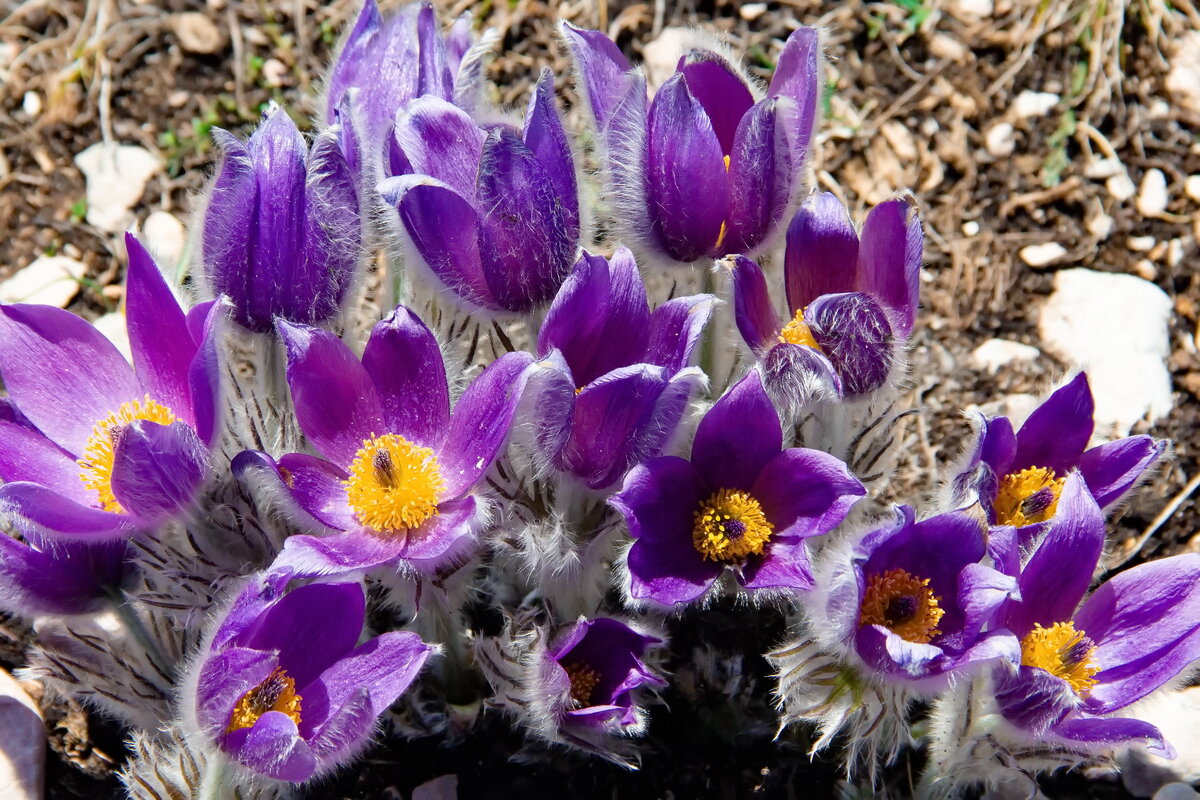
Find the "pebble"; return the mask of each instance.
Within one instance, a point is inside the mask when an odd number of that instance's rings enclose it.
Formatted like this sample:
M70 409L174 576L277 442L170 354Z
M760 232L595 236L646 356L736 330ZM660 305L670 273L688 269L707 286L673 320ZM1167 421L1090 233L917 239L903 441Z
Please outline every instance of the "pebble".
M981 228L979 222L972 220L963 223L961 229L964 235L971 237L975 236L979 233Z
M208 15L200 12L187 12L172 15L169 25L179 41L181 47L186 51L199 54L214 54L224 47L224 35Z
M1046 243L1026 246L1019 251L1020 258L1031 267L1038 268L1050 265L1067 254L1067 250L1060 244L1056 242L1048 242Z
M1001 158L1011 155L1015 149L1015 136L1013 124L1002 122L994 125L985 132L985 148L990 155Z
M1153 236L1138 236L1136 237L1130 237L1127 241L1127 247L1131 250L1137 252L1149 252L1157 242Z
M966 46L953 37L943 33L935 33L929 42L929 51L935 58L957 62L965 62L970 52Z
M975 349L970 356L972 364L976 369L985 370L990 374L994 374L1004 367L1015 362L1029 362L1037 359L1042 353L1037 348L1014 341L997 338L993 338L986 341Z
M1155 168L1147 171L1144 176L1139 190L1136 205L1137 211L1143 216L1151 217L1160 215L1166 211L1169 200L1166 177L1161 170Z
M948 4L948 11L954 16L965 21L975 21L993 16L994 6L993 0L952 0Z
M1107 239L1111 234L1115 224L1115 220L1110 216L1106 214L1100 213L1088 220L1087 225L1088 232L1093 236L1101 240Z
M1024 393L1016 393L976 406L978 411L989 417L1006 417L1013 423L1014 427L1019 427L1041 403L1041 398L1032 394Z
M31 117L38 117L41 113L43 106L41 96L35 91L31 90L25 92L22 102L22 109L24 113Z
M142 227L143 242L155 257L160 267L169 269L179 264L182 260L186 241L186 233L183 223L171 213L161 210L150 213Z
M1117 436L1125 436L1133 425L1148 416L1152 422L1168 414L1172 408L1171 379L1166 363L1171 351L1168 327L1173 308L1171 300L1159 287L1139 277L1077 268L1058 271L1054 277L1054 291L1041 310L1038 322L1043 348L1071 367L1087 370L1095 398L1095 417L1102 432Z
M0 303L26 303L50 305L64 309L81 289L79 281L86 272L86 265L75 259L64 256L41 256L0 284Z
M125 315L120 313L108 313L99 317L93 322L93 326L112 342L127 360L132 362L132 355L128 335Z
M1060 100L1059 95L1046 92L1035 92L1027 90L1021 92L1017 97L1014 104L1014 112L1018 118L1025 119L1044 116L1056 106Z
M1167 265L1172 268L1178 267L1182 262L1184 255L1184 249L1185 247L1183 239L1175 238L1169 241L1167 246L1166 259Z
M680 55L686 52L694 42L695 37L691 29L679 27L666 27L657 37L643 48L643 67L647 76L647 81L650 86L656 88L668 79L675 71Z
M1158 276L1158 271L1153 262L1148 259L1143 258L1138 260L1134 265L1133 270L1137 276L1147 281L1154 281Z
M0 731L4 731L0 739L0 796L8 800L40 800L43 796L46 743L46 731L37 705L6 670L0 669Z
M1200 112L1200 31L1191 30L1176 41L1174 51L1169 60L1170 66L1165 83L1167 91L1171 93L1176 101L1195 112Z
M1126 172L1121 173L1110 177L1106 180L1106 188L1110 195L1119 202L1124 202L1131 198L1136 194L1137 190L1136 186Z
M289 71L288 67L279 59L271 58L264 62L262 68L262 76L267 85L273 87L279 87L283 86Z
M1084 174L1087 178L1097 180L1106 179L1125 172L1125 168L1122 162L1117 157L1112 157L1090 161L1084 169Z
M1188 176L1185 181L1185 194L1194 201L1200 202L1200 174Z
M86 178L88 210L87 222L109 233L119 233L131 224L133 218L130 209L139 202L148 180L161 170L161 163L155 155L144 148L134 145L107 146L103 143L96 143L75 156L75 163Z
M167 105L172 108L182 108L187 102L190 97L190 93L185 90L174 90L166 98Z
M742 18L747 21L753 21L757 19L767 12L769 6L765 3L758 2L756 3L747 3L742 5L739 9L739 13Z

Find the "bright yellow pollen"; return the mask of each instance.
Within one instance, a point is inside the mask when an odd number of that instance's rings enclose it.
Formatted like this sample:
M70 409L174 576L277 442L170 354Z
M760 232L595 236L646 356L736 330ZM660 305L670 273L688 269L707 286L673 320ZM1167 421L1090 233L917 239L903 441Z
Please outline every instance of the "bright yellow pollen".
M594 691L600 680L600 673L583 663L577 662L565 667L570 680L570 698L583 707L593 705L592 698Z
M714 249L719 251L723 244L727 234L727 221L722 221L717 240ZM723 157L724 167L727 173L730 168L731 158L728 154Z
M82 468L81 479L88 488L97 491L99 507L109 512L124 513L124 510L114 497L111 486L115 444L125 426L135 421L144 420L168 426L178 419L169 408L156 402L147 395L143 399L125 402L106 417L96 422L78 464Z
M360 523L376 532L391 533L414 529L436 514L438 498L445 486L436 457L430 448L419 446L396 434L389 434L364 441L349 469L350 477L345 481L348 502Z
M820 351L820 348L809 327L804 320L804 309L799 309L793 319L786 324L780 332L779 337L780 342L806 346Z
M1059 622L1047 629L1038 624L1021 641L1022 665L1040 668L1066 681L1077 695L1086 694L1096 682L1093 676L1101 670L1090 665L1095 646L1083 631L1076 631L1073 622Z
M1054 515L1065 479L1056 477L1052 468L1032 467L1016 473L1005 475L1001 481L994 504L997 525L1021 526L1043 522Z
M301 703L302 697L295 692L295 682L281 667L277 667L266 680L242 696L232 713L226 733L252 727L263 714L272 711L280 712L288 716L298 725L300 721Z
M748 493L740 490L722 489L703 501L694 514L693 544L706 560L729 562L736 562L752 554L761 554L773 531L773 526L766 518L758 501Z
M929 579L920 579L903 569L895 568L881 574L872 575L868 580L861 607L860 627L868 625L882 625L906 641L925 644L941 633L937 627L945 612L940 606L939 599L929 587Z

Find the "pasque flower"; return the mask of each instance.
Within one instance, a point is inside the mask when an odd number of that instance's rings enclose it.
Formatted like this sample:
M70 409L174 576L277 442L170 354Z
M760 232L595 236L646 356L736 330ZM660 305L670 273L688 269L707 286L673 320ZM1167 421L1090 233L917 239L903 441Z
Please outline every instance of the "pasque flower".
M629 64L616 45L601 32L578 29L564 22L561 28L575 60L582 87L602 144L612 203L625 236L644 250L680 263L756 250L766 245L785 219L803 182L803 167L816 116L821 81L819 75L820 51L816 29L800 28L789 35L764 98L757 97L750 81L716 51L696 48L682 56L676 72L659 87L648 109L645 78Z
M699 424L689 460L673 456L659 457L634 468L610 503L624 515L634 542L627 556L631 598L669 605L700 599L728 569L747 590L807 591L813 584L805 540L834 530L866 490L841 461L825 453L802 448L783 449L780 420L763 389L758 372L752 371L720 398Z
M338 337L318 328L279 322L279 334L287 349L287 378L300 427L323 458L301 453L286 454L277 461L266 454L250 450L234 458L233 469L245 478L264 477L303 523L332 532L330 536L291 536L277 564L305 573L363 569L398 560L427 571L470 550L487 512L474 491L507 439L532 357L525 353L508 354L492 364L469 385L451 412L449 389L441 352L433 333L408 309L401 306L374 327L360 361Z
M1006 560L1019 566L1019 599L1010 600L1001 610L997 621L1021 640L1020 668L998 669L995 676L996 701L1003 716L1028 737L1089 752L1140 739L1161 756L1173 751L1155 727L1141 720L1111 716L1159 689L1200 657L1200 556L1192 553L1138 565L1105 581L1085 599L1105 544L1105 518L1079 471L1067 477L1048 531L1036 542L1032 554L1013 549Z
M30 560L52 555L42 544L47 540L80 543L119 539L153 525L186 506L208 473L208 446L215 433L216 385L214 344L205 332L218 309L199 306L186 317L149 255L132 235L125 237L129 254L127 323L133 358L132 369L112 343L86 321L58 308L35 305L0 305L0 375L22 418L0 421L0 512L12 516L19 530L31 536ZM6 558L19 557L8 544Z
M812 375L828 378L842 396L853 396L870 392L885 383L895 358L895 348L905 341L913 328L918 304L923 231L920 218L911 197L894 198L871 209L859 236L844 206L829 192L811 195L797 212L788 228L784 270L788 314L784 320L777 315L762 269L747 257L736 256L731 260L736 321L743 338L764 363L766 371L781 388Z
M287 590L290 574L285 569L254 578L234 600L205 646L183 698L200 734L240 766L276 780L301 783L350 761L369 741L377 718L409 687L432 650L411 632L388 632L359 644L365 616L365 596L359 583L314 583Z
M580 217L574 164L565 131L553 103L553 75L544 69L533 91L522 131L504 123L481 129L464 111L433 95L412 102L397 120L391 170L395 176L378 187L385 201L395 208L412 245L440 283L467 305L490 311L523 313L551 299L575 263L580 234Z
M204 286L214 296L224 295L233 302L235 320L254 331L270 332L275 317L311 325L335 317L355 274L361 251L362 231L355 181L341 148L341 133L335 125L318 136L310 149L285 110L273 105L246 144L221 129L213 132L222 157L204 209L201 242L201 274Z
M1069 383L1053 393L1035 410L1015 434L1008 418L976 416L978 436L963 467L951 482L955 501L966 504L978 499L994 524L1021 528L1027 537L1054 517L1068 472L1077 469L1100 508L1107 508L1120 500L1163 452L1166 443L1144 435L1128 437L1087 449L1094 429L1094 402L1085 372L1077 374Z
M620 479L633 465L658 455L674 433L696 386L705 380L702 371L688 365L716 300L709 295L674 298L650 312L645 288L631 252L620 246L611 260L585 252L550 306L538 336L538 352L544 358L556 352L560 357L544 362L561 370L562 380L556 383L557 401L543 395L541 415L563 417L550 427L563 433L546 443L545 454L556 469L575 475L592 489L604 489Z

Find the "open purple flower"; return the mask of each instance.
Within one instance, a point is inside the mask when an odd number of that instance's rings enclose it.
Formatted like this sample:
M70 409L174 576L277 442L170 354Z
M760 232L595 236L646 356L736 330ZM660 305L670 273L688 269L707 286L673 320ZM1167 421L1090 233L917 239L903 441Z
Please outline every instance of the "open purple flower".
M201 243L202 276L205 286L214 296L225 295L233 302L235 320L256 332L270 332L275 317L313 325L337 315L361 257L362 229L354 178L341 148L339 129L332 128L319 135L310 150L286 111L274 106L246 144L221 129L213 133L223 155L204 210Z
M1164 451L1166 443L1144 435L1129 437L1087 449L1094 427L1094 403L1085 372L1079 374L1063 387L1051 394L1030 416L1014 435L1012 423L1006 417L977 417L978 437L964 467L951 483L955 501L965 504L978 499L994 524L1018 527L1025 539L1054 517L1068 472L1077 469L1100 508L1108 508L1120 500Z
M1003 715L1027 736L1088 752L1141 739L1153 752L1170 757L1172 750L1155 727L1141 720L1109 716L1157 690L1200 658L1200 555L1187 554L1140 565L1109 578L1084 600L1106 542L1104 517L1080 473L1072 473L1065 482L1050 529L1021 561L1019 579L1020 599L1007 602L997 620L1021 640L1020 669L999 669L995 677L996 700Z
M390 174L401 176L384 181L379 188L384 200L395 209L415 249L441 284L471 306L491 311L523 313L552 298L576 261L580 231L580 217L574 164L564 128L553 104L553 75L546 68L533 91L522 132L504 123L481 129L464 111L438 98L426 96L414 101L397 119Z
M921 221L911 197L900 197L873 207L858 235L844 206L830 193L810 196L796 214L788 228L784 270L788 318L778 317L762 270L751 260L738 255L732 260L736 323L743 338L760 359L780 390L812 376L829 377L842 396L855 396L875 390L886 381L895 358L895 349L911 332L917 311L923 235Z
M400 561L427 572L473 549L476 533L487 513L473 492L506 442L532 358L528 353L510 353L493 363L469 385L451 412L449 390L441 352L433 333L409 310L401 306L374 327L360 361L338 337L321 329L279 322L279 334L287 348L287 377L300 427L322 458L294 452L275 460L263 453L248 450L233 460L234 471L246 478L256 475L269 481L298 518L312 527L325 527L331 536L290 536L277 564L307 574L352 571Z
M214 344L205 331L218 311L202 305L186 317L149 255L133 236L125 237L129 253L127 321L134 366L129 365L111 342L84 320L58 308L35 305L0 305L0 374L24 421L0 419L0 512L11 516L22 533L37 535L37 551L49 556L40 539L80 543L119 539L156 524L185 507L208 474L208 444L215 434L216 382Z
M549 308L538 337L538 352L544 359L555 351L563 358L544 362L558 365L564 378L556 384L558 402L544 395L540 413L563 417L554 427L562 433L547 445L545 455L556 469L576 475L591 489L604 489L620 479L634 465L659 454L674 433L696 386L705 380L702 371L688 365L715 303L710 294L676 298L650 312L644 285L631 251L621 246L610 260L585 252Z
M865 489L841 461L825 453L802 448L782 449L782 432L778 415L764 392L758 372L751 372L718 400L699 425L689 460L671 456L657 458L638 466L627 475L622 490L609 501L624 515L634 542L627 559L632 598L668 605L693 601L704 595L730 568L746 589L793 591L811 589L813 582L805 540L829 532L839 525Z
M358 645L365 617L365 596L358 583L314 583L285 591L290 575L284 571L257 578L236 598L205 648L185 697L200 733L239 765L263 776L294 783L304 782L347 763L369 742L377 719L412 683L432 649L411 632L387 632Z
M952 675L998 658L1015 663L1019 658L1018 642L1005 630L987 630L1001 604L1016 593L1016 579L982 563L987 555L987 531L978 516L951 512L915 523L912 508L899 506L894 523L866 534L854 547L849 559L834 566L823 608L813 613L826 615L840 639L869 670L885 681L924 691L944 689Z
M788 37L765 97L757 100L751 83L717 52L698 48L681 57L676 73L659 88L647 110L645 77L631 66L614 43L601 32L578 29L563 22L562 30L574 57L581 84L603 146L613 204L626 237L648 251L681 263L759 249L767 244L785 219L803 183L803 167L816 116L820 87L818 34L814 28L799 28Z

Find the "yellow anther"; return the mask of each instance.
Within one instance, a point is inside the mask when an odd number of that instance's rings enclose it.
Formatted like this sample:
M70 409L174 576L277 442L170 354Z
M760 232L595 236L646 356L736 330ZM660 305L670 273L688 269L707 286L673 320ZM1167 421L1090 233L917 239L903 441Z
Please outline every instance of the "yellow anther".
M1073 622L1058 622L1049 628L1044 628L1039 624L1021 640L1022 665L1040 668L1066 681L1077 695L1084 695L1097 683L1093 676L1100 671L1098 667L1091 666L1091 657L1095 649L1094 643L1083 631L1075 629Z
M1052 469L1041 467L1032 467L1004 476L1000 483L993 506L998 525L1022 526L1042 522L1053 517L1065 480L1057 477Z
M879 625L887 628L904 640L923 644L928 643L940 633L938 625L945 612L940 606L939 599L929 587L929 579L920 579L903 569L895 568L880 574L869 576L861 607L860 626Z
M703 501L694 513L693 544L706 560L721 561L729 563L739 561L752 554L757 555L762 553L773 532L773 526L766 518L759 502L748 493L740 490L722 489Z
M783 327L779 334L779 342L805 346L821 351L820 348L808 325L804 320L804 308L796 311L795 317Z
M300 721L301 703L301 696L296 694L294 681L283 668L277 667L266 680L240 698L232 714L226 733L252 727L263 714L272 711L280 712L288 716L298 725Z
M77 462L82 469L80 477L84 484L97 492L99 506L106 511L124 513L123 509L112 493L112 475L115 453L115 444L124 428L133 422L143 420L169 426L178 419L168 407L156 402L147 395L143 399L125 402L106 417L96 422L81 457Z
M446 485L440 473L437 459L432 449L414 444L398 434L388 434L364 441L349 469L349 478L345 481L348 502L360 523L379 533L399 532L414 529L436 514L439 497Z
M580 661L564 667L570 680L570 697L581 707L593 705L592 696L600 679L600 673Z

